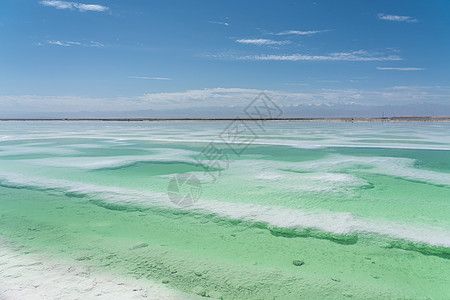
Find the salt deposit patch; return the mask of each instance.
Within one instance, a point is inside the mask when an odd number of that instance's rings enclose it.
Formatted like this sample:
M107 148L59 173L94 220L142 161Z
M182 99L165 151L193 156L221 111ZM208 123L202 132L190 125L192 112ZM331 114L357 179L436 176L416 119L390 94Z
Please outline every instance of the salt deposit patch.
M312 229L339 235L348 235L356 233L368 234L377 234L396 239L401 239L419 243L424 243L429 245L450 248L450 232L448 228L417 224L408 224L383 220L373 220L361 218L347 212L308 211L276 206L266 206L253 204L235 203L216 201L209 201L201 199L191 206L180 208L174 205L165 194L113 187L108 187L71 181L34 177L26 177L20 174L0 173L0 180L4 186L33 187L43 189L59 189L63 191L90 195L108 203L146 207L156 206L207 214L212 214L229 219L263 223L270 227L286 228L295 230Z
M190 299L189 296L169 289L161 284L154 283L150 281L136 280L125 278L120 278L94 271L85 266L58 261L42 254L28 254L7 248L3 244L0 248L0 299L10 300L47 299L97 299L101 300L122 299L159 299L163 300L176 299Z
M294 163L290 164L290 169L302 171L319 171L336 172L348 170L354 170L363 173L372 173L397 177L412 180L420 181L434 184L450 186L450 174L428 170L415 168L414 166L415 160L407 158L383 157L365 157L336 155L332 155L326 158L313 161Z
M149 162L153 161L164 162L180 162L197 163L194 159L189 157L197 153L192 151L167 148L152 148L151 150L156 152L155 154L132 156L133 155L127 156L79 157L59 157L55 158L33 159L26 160L26 162L37 165L57 167L71 167L83 169L92 169L90 170L98 169L119 167L141 162Z
M11 146L0 146L0 156L12 156L21 155L44 154L48 154L67 155L71 155L78 154L79 151L71 149L67 149L52 147L41 147Z

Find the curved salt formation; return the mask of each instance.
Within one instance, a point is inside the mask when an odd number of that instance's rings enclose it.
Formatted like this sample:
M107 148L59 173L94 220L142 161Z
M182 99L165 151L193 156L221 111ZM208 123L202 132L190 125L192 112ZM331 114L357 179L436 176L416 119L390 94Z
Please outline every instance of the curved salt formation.
M89 196L107 203L135 207L148 208L154 206L204 213L235 220L266 224L266 228L291 229L293 234L297 231L300 236L304 229L313 229L338 236L343 236L342 240L357 233L366 234L374 233L395 239L399 239L441 247L450 248L450 230L442 228L435 228L431 226L419 227L413 225L377 220L366 220L358 218L349 213L318 212L297 210L281 207L273 207L247 204L200 200L192 206L185 208L179 208L167 199L166 195L162 193L135 190L113 187L108 187L91 184L56 179L36 178L23 176L19 174L10 174L0 173L0 185L15 188L27 188L43 190L57 189L67 193Z

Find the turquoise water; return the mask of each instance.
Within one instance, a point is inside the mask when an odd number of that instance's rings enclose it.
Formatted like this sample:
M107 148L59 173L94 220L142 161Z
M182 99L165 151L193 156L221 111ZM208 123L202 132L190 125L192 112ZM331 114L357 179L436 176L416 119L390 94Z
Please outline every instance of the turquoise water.
M255 123L247 123L252 132L240 133L232 139L222 132L230 125L225 122L5 122L0 124L0 236L6 241L27 247L32 251L75 260L118 276L160 281L173 289L202 296L227 299L321 299L352 298L445 299L450 297L450 123L337 123L267 122L260 127ZM179 174L187 174L199 182L191 205L177 205L168 196L168 184ZM190 185L180 186L180 195L187 195Z

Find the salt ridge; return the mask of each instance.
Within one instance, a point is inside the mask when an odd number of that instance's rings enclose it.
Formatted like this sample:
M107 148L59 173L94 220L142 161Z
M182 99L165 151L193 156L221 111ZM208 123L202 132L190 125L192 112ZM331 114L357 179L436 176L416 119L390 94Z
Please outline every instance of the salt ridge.
M117 204L134 205L146 207L157 206L216 215L235 220L240 220L252 222L262 222L274 227L297 229L311 228L339 235L347 235L355 233L373 233L397 239L402 239L420 243L425 243L430 245L450 248L450 230L445 228L422 225L422 226L382 220L368 220L359 218L349 213L321 212L311 212L289 208L248 204L200 200L192 206L185 208L178 208L167 199L167 195L160 193L138 191L129 189L110 187L104 187L96 185L62 180L26 177L20 174L0 173L2 184L25 187L32 187L44 189L59 189L63 191L87 194L101 199L106 202Z

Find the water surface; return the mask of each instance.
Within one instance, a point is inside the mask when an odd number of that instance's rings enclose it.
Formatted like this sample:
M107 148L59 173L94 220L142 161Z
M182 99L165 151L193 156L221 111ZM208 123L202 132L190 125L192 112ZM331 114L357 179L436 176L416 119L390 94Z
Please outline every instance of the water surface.
M5 122L0 124L0 235L4 242L23 246L31 251L77 262L120 277L162 282L169 288L197 295L223 299L374 298L450 299L450 123L345 123L267 122L260 126L255 123L247 124L251 131L242 132L233 137L223 134L230 122ZM172 202L167 195L169 182L179 174L194 175L201 183L201 195L192 206L180 206ZM220 150L221 155L212 156L211 145ZM181 193L189 191L187 186L182 186Z

